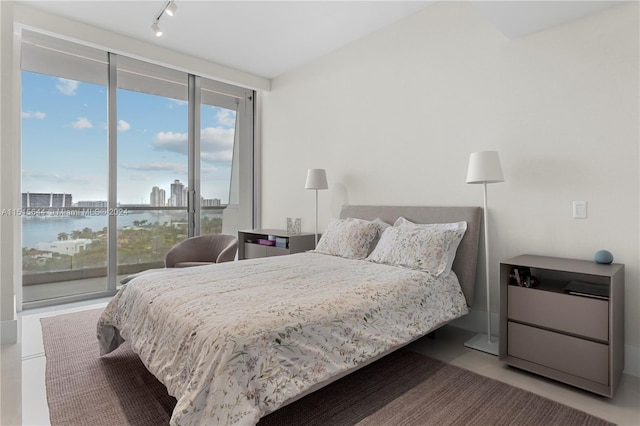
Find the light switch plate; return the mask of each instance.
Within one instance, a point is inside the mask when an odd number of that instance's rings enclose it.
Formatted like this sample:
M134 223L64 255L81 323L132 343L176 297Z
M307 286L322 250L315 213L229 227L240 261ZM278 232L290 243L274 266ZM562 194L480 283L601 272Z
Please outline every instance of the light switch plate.
M587 202L585 201L574 201L573 204L573 218L583 219L587 218Z

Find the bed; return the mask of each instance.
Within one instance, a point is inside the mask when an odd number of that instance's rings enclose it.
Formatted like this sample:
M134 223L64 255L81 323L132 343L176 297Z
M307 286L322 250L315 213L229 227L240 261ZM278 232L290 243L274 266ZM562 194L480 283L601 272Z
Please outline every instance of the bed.
M107 354L127 340L146 366L178 401L171 418L171 425L254 424L262 417L427 334L467 312L473 302L481 212L480 207L434 207L352 206L343 206L340 217L332 220L314 252L188 268L160 270L138 275L119 291L102 313L97 326L101 354ZM464 223L464 231L449 232L449 227L439 235L457 235L452 258L449 244L444 252L433 249L427 257L443 267L436 272L420 263L416 268L389 262L387 256L398 253L385 251L390 241L407 245L414 237L441 231L438 224ZM332 252L331 235L344 237L342 242L359 240L365 230L378 229L364 254L342 256ZM386 227L380 223L393 224L398 220L406 220L399 226ZM358 228L358 239L346 235Z

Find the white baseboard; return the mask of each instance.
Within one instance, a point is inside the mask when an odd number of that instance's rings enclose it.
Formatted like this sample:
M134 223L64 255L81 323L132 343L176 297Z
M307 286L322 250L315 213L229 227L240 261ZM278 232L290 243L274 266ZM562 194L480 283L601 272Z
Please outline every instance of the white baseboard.
M17 320L11 320L9 321L2 321L0 324L0 345L13 344L17 343L18 339L18 325Z
M449 323L456 327L472 331L476 333L487 333L486 316L486 311L479 311L471 309L468 314ZM623 373L634 376L640 377L640 347L626 344L624 349L625 353L625 364ZM499 317L497 313L492 313L491 317L492 325L492 335L499 336Z

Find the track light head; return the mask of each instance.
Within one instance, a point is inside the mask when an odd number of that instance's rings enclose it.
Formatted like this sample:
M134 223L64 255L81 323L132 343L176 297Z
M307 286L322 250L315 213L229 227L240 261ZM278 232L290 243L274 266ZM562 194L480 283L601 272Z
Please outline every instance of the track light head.
M167 5L165 9L165 12L170 16L174 16L174 15L177 10L177 6L174 1L170 1Z
M163 33L159 26L159 20L155 20L151 27L157 37L159 37L163 35Z
M157 37L163 36L163 33L159 26L160 20L165 13L170 16L173 16L177 10L177 6L174 0L169 0L160 11L156 16L151 27Z

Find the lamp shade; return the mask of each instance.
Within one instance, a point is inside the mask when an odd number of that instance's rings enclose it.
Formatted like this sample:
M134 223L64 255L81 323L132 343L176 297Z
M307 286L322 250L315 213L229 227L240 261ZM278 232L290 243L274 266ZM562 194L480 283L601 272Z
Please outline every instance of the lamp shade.
M466 183L474 184L483 183L492 183L503 182L504 178L498 153L497 151L483 151L470 154Z
M327 181L326 172L324 169L309 169L307 175L305 186L305 189L328 189L328 185Z

